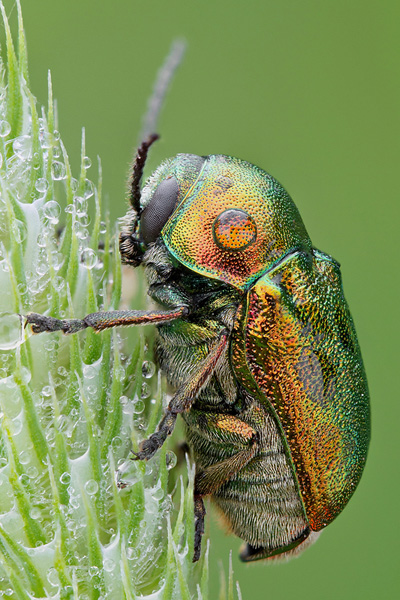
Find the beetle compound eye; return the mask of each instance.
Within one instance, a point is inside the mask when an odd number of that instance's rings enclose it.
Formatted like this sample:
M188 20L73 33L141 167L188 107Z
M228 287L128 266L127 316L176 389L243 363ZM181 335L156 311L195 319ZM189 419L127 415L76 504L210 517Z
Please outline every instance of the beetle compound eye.
M176 178L172 177L162 181L156 189L149 203L144 209L140 217L140 235L141 239L146 245L156 240L174 209L178 198L179 190Z
M255 242L257 235L257 228L253 219L245 211L237 209L228 209L220 214L215 220L213 224L213 235L217 246L223 250L233 251L237 251L245 249L250 245Z

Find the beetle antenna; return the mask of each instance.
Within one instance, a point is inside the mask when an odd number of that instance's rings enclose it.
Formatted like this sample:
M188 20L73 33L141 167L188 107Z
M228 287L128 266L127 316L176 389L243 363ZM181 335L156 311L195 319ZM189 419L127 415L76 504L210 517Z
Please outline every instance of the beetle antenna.
M141 192L140 189L140 184L145 164L150 146L160 137L157 133L151 134L142 142L137 150L135 159L133 165L132 174L130 184L130 204L138 216L141 212L140 201Z
M187 44L182 40L177 39L173 42L170 50L162 66L158 72L153 88L152 93L148 101L147 109L143 119L143 123L139 146L136 155L133 165L133 169L130 184L130 204L139 217L141 211L140 204L140 184L145 164L150 146L159 138L159 134L152 133L158 129L159 115L164 104L167 93L175 73L183 58Z

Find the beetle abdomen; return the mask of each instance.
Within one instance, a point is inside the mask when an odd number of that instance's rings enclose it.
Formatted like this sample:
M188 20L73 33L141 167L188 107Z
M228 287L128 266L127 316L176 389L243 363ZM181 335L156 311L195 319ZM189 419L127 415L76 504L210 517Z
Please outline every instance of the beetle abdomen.
M274 419L257 405L253 405L238 416L245 426L256 429L260 440L259 449L254 457L228 481L213 494L213 499L222 512L226 523L231 531L254 547L263 549L263 557L284 551L302 537L304 531L310 532L295 478ZM187 425L187 439L193 450L196 468L200 472L210 466L220 463L228 457L240 452L245 447L244 443L232 436L230 445L219 439L212 427L210 418L207 422L201 419L202 411L193 409L183 416Z

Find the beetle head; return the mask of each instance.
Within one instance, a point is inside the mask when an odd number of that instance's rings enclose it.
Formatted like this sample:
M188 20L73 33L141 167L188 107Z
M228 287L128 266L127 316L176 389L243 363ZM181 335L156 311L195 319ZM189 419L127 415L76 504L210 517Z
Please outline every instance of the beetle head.
M147 248L158 239L163 228L174 210L198 176L205 159L194 155L181 154L162 163L150 177L140 192L140 182L149 146L159 137L154 135L141 145L135 159L131 181L130 208L123 222L123 228L120 235L120 250L122 262L135 266L139 265Z

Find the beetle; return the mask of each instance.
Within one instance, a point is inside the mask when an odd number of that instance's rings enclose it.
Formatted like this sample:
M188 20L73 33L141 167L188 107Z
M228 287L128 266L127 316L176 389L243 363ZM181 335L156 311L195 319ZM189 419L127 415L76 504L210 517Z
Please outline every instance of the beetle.
M153 323L158 327L157 361L175 390L156 432L143 442L134 458L142 461L151 458L173 431L178 414L182 414L196 466L194 489L195 535L194 562L200 557L205 515L204 496L210 495L222 512L231 530L246 542L240 557L245 561L296 555L316 539L319 532L341 512L356 488L364 468L370 436L369 396L365 372L353 322L343 293L339 265L333 258L313 247L296 206L284 188L269 174L248 162L228 156L180 154L162 163L141 190L141 179L148 151L158 136L153 134L139 146L132 172L129 209L120 234L120 251L123 264L145 267L151 297L161 308L154 311L114 311L90 314L82 319L61 320L33 313L26 317L34 332L61 330L68 335L91 326L97 332L109 327Z

